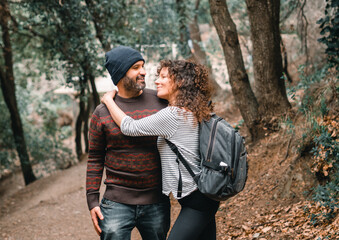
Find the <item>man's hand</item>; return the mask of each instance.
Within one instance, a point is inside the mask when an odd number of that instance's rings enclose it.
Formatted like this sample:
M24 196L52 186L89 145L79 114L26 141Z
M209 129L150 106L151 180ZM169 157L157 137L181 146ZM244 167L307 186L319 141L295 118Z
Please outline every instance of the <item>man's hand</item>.
M90 212L93 224L96 231L99 236L100 236L100 235L102 231L100 227L99 226L98 222L98 218L101 220L105 219L104 218L102 214L99 206L97 206L90 210Z

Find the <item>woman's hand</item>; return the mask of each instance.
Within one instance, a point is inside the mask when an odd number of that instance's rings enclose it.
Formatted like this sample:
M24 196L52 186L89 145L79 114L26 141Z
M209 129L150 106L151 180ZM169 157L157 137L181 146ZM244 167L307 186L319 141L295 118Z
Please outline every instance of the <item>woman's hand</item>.
M117 92L118 91L114 90L113 91L105 93L103 97L101 98L101 102L106 105L106 106L112 117L115 123L120 127L123 117L127 115L118 107L113 99Z
M117 93L117 92L115 89L111 91L104 94L105 95L101 98L101 102L105 104L106 106L108 102L112 101L115 96Z

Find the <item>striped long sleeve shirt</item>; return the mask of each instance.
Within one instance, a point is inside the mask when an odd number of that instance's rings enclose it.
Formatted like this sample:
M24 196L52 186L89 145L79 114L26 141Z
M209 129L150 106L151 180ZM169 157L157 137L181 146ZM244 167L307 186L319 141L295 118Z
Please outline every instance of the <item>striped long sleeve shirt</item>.
M193 114L177 107L168 107L151 116L139 120L135 120L128 116L124 117L121 124L121 130L123 134L130 136L159 136L157 141L158 149L160 154L162 169L162 190L164 194L169 195L171 191L174 197L178 199L185 197L197 189L197 186L193 179L181 162L176 161L177 157L169 147L165 140L167 139L176 145L183 156L189 164L194 173L199 173L200 169L199 166L200 162L199 157L199 127L197 123L195 123ZM181 173L182 179L182 193L181 197L178 197L178 191L179 172Z

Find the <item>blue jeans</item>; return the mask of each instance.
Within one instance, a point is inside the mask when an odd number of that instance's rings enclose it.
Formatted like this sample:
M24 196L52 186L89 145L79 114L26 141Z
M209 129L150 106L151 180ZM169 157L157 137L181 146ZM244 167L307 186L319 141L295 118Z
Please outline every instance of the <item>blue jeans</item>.
M100 204L100 208L104 217L103 221L99 219L99 225L102 231L100 238L102 240L127 240L131 238L131 232L134 227L138 229L143 240L165 240L170 226L170 204L169 199L167 202L145 205L131 205L119 203L103 198Z

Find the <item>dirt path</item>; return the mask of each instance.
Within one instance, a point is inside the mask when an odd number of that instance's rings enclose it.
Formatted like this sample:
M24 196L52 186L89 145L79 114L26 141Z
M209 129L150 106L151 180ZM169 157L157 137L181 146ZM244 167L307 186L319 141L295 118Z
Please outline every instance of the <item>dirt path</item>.
M0 191L1 195L0 200L0 239L16 240L49 239L67 240L72 239L82 239L80 240L98 239L92 225L87 207L85 195L85 186L86 162L85 160L78 165L66 170L55 173L48 177L41 179L24 188L22 176L18 174L0 183ZM133 231L131 240L137 240L141 239L138 231ZM173 215L179 211L179 206L175 205L172 210ZM174 215L171 219L175 219Z
M330 222L324 221L315 226L310 223L310 214L317 214L322 210L320 206L313 204L305 199L304 193L313 187L316 182L315 177L309 169L307 156L298 158L290 151L289 157L285 158L288 139L278 132L270 135L249 148L249 174L247 183L244 191L226 202L221 203L219 210L216 215L217 229L217 240L254 239L266 240L315 239L339 239L339 214ZM0 240L64 240L76 240L99 239L93 228L87 207L85 193L86 159L81 163L66 170L57 172L47 177L40 179L25 188L21 173L15 175L0 182ZM181 208L176 201L172 201L171 218L173 223ZM140 236L135 230L132 235L132 240L141 240ZM309 213L304 212L306 206Z

